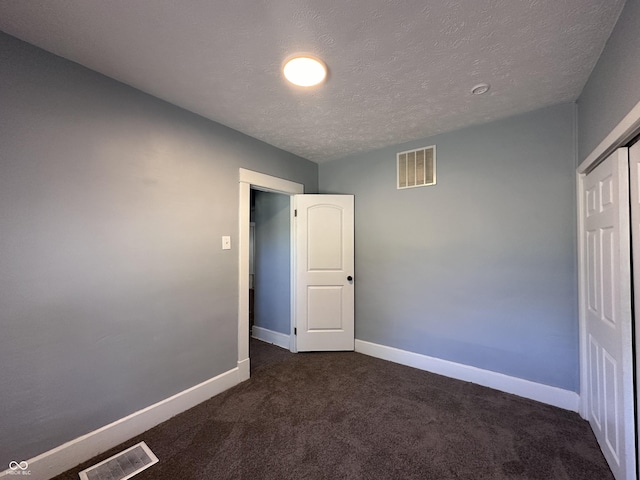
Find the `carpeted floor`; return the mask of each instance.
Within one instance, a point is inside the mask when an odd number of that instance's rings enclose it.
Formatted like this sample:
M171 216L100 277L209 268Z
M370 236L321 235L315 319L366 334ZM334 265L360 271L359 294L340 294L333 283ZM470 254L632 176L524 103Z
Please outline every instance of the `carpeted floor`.
M472 384L451 379L355 353L293 353L252 339L251 344L252 378L84 464L59 476L57 480L77 480L79 471L143 439L159 459L159 463L136 476L136 480L247 479L255 480L318 479L354 479L479 480L483 479L596 480L613 479L588 424L576 414Z

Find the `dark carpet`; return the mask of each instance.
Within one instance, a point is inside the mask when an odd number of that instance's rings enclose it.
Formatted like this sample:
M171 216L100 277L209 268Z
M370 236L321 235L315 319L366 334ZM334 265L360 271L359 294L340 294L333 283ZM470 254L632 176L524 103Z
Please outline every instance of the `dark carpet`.
M217 479L362 479L479 480L483 479L596 480L613 478L588 424L576 414L515 396L351 352L292 354L278 347L251 340L252 375L251 379L175 417L84 464L59 476L58 480L77 480L79 471L144 439L160 462L136 476L136 480Z

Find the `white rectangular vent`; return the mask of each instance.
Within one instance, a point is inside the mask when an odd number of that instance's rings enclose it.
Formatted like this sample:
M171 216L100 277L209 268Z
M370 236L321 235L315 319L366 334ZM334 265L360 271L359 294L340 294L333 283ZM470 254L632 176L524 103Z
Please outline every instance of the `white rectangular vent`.
M141 442L85 470L78 473L81 480L125 480L130 478L158 462L157 458L149 448L145 442Z
M436 152L435 145L413 150L401 152L397 154L397 188L401 189L432 185L436 184Z

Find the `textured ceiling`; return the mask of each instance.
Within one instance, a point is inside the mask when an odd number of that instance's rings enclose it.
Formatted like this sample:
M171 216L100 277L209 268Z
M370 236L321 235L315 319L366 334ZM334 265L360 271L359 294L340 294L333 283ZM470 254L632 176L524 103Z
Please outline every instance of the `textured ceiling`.
M310 160L321 162L513 115L549 105L573 101L578 97L624 5L622 0L180 0L1 0L0 5L0 30L151 94ZM308 91L286 85L281 74L282 60L296 52L310 52L322 58L331 69L325 85ZM472 96L469 89L482 81L493 85L488 95Z

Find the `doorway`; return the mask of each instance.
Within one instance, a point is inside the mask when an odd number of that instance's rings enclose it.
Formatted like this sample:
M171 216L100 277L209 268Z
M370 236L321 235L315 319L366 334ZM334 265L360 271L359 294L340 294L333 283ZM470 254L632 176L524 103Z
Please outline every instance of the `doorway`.
M251 187L251 228L252 236L250 240L250 291L249 295L250 327L251 337L288 349L290 345L291 323L291 242L290 201L289 196L280 193L261 191Z
M293 195L304 193L304 185L261 173L241 168L239 172L239 226L238 245L239 271L238 280L239 284L238 315L238 360L239 380L244 381L250 377L249 343L249 270L251 189L266 192L273 192L283 194L289 197L289 207L290 222L293 223ZM289 348L292 352L296 351L294 335L289 335ZM291 298L290 312L291 310L290 324L293 329L294 298ZM291 265L294 265L293 258L291 258ZM290 236L292 245L294 239Z
M250 218L251 190L282 194L286 195L279 209L289 204L289 308L288 348L291 352L297 353L299 341L305 351L354 350L354 287L353 283L354 267L354 195L303 195L303 185L240 168L239 203L239 238L238 373L240 382L250 377L249 340Z

